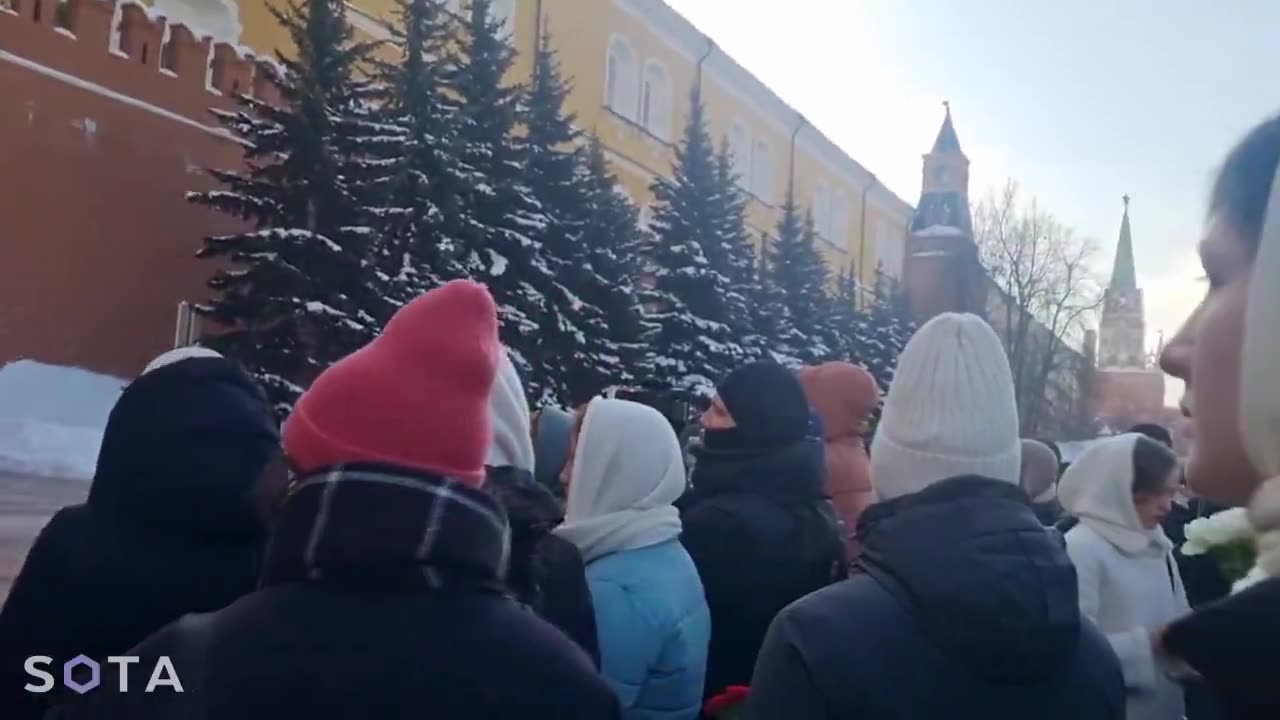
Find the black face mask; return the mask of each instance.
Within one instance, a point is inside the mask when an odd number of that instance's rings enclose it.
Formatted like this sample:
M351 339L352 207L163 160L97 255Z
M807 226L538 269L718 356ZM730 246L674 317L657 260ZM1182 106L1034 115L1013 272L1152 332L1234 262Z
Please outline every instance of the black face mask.
M707 450L715 452L739 452L759 449L756 443L751 442L739 427L724 429L704 429L702 433L703 445Z

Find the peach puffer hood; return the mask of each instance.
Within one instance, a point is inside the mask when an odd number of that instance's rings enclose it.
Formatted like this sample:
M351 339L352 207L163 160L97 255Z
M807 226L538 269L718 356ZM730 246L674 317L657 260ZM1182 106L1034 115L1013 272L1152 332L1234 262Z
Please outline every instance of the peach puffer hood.
M873 377L863 368L845 362L830 362L813 367L806 367L800 371L799 378L809 403L822 419L825 437L825 452L828 471L828 491L844 526L843 531L851 556L856 552L853 536L857 521L862 511L875 500L870 478L870 465L863 437L866 431L868 418L880 401L880 391Z

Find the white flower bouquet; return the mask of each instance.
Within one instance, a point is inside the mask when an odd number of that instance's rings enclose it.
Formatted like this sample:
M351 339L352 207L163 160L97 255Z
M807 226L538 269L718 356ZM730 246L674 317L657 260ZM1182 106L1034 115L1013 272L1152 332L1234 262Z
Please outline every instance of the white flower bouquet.
M1207 555L1215 559L1224 573L1233 583L1233 593L1263 578L1255 565L1257 555L1256 532L1250 523L1245 508L1233 508L1224 510L1207 517L1195 519L1185 525L1186 541L1179 550L1185 556Z

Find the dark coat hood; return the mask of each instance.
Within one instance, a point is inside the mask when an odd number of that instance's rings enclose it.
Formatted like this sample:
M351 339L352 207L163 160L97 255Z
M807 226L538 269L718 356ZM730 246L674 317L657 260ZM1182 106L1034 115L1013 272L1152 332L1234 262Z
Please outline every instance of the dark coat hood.
M987 680L1014 683L1041 680L1051 675L1073 659L1081 630L1075 569L1061 545L1041 526L1019 486L981 477L967 476L948 479L915 494L871 506L861 517L857 531L862 544L861 566L907 605L927 634L949 655Z
M144 526L162 527L196 535L254 535L262 533L250 496L263 468L279 448L278 429L262 390L235 362L221 358L191 358L145 373L125 389L109 416L88 501L91 509L126 516Z

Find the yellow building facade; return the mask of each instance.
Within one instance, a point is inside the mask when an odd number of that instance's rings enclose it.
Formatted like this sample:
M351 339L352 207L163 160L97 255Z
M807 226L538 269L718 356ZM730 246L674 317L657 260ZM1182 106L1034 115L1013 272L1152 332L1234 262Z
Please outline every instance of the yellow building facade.
M813 211L823 250L834 270L854 265L868 288L879 265L889 276L901 276L906 231L914 208L882 185L872 172L854 160L662 0L492 0L493 12L502 19L519 54L512 81L529 79L538 35L547 31L573 89L566 103L582 129L599 135L623 190L640 206L642 219L647 218L652 197L649 188L655 177L669 175L688 112L691 89L700 79L713 140L728 142L735 154L742 186L749 196L748 222L755 237L775 233L788 183L793 181L798 202ZM188 4L207 8L219 2L238 14L239 42L263 53L288 44L288 38L270 15L263 0L151 0L156 6ZM387 37L383 22L393 17L394 0L349 0L349 16L357 30L371 38ZM467 0L449 0L454 9L461 9Z

